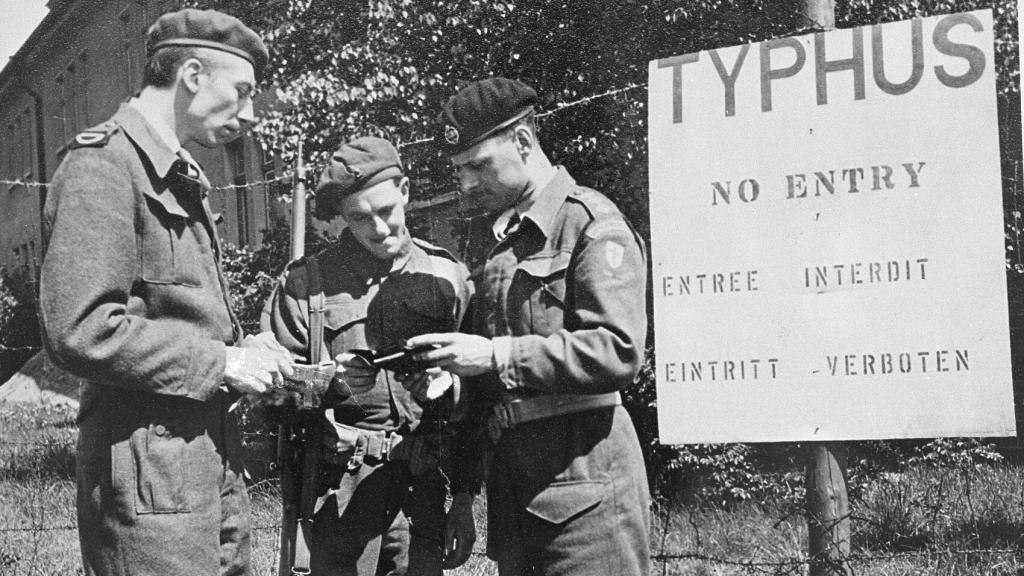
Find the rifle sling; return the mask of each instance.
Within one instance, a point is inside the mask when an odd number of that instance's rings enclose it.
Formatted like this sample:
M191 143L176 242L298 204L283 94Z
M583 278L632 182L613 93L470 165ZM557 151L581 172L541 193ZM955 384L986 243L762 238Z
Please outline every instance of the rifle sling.
M310 551L309 546L312 536L312 526L317 496L317 474L320 452L316 426L307 426L302 437L304 446L299 499L299 508L292 571L295 575L310 574ZM307 257L307 265L309 324L309 362L315 365L320 362L324 336L324 302L325 298L322 288L318 261L315 256Z

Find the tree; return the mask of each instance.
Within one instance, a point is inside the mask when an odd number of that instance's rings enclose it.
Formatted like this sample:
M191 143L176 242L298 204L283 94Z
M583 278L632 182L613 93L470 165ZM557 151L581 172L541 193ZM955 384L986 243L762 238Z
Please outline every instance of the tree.
M444 100L465 82L494 74L518 78L534 86L541 97L541 140L546 150L582 183L595 187L613 198L648 241L646 89L647 63L653 59L791 34L807 26L789 2L763 0L346 0L198 0L192 3L235 14L263 33L272 54L266 89L274 99L257 131L265 147L290 162L301 137L313 175L342 140L365 134L386 136L399 144L419 199L457 190L445 159L429 144L430 124ZM995 16L1000 126L1006 205L1007 264L1011 274L1011 290L1024 274L1024 257L1018 255L1023 226L1015 201L1020 189L1020 129L1015 0L839 0L836 10L837 27L849 27L991 7ZM679 452L658 446L652 371L647 368L628 403L640 430L653 477ZM1022 288L1010 307L1018 311L1024 295Z

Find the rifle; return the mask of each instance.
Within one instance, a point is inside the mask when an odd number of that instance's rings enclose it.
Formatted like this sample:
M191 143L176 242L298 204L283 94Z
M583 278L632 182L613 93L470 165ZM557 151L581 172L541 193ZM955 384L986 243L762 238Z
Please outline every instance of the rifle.
M278 576L308 575L311 571L309 546L316 498L318 460L320 453L316 426L295 420L278 426L278 462L281 472L282 511ZM306 199L301 139L297 148L290 248L292 260L301 258L305 251L305 229ZM310 287L310 364L318 364L323 334L323 294L319 287L319 272L316 267L314 258L310 277L315 276L315 284ZM303 393L303 404L308 403L309 397ZM315 296L317 313L313 313Z

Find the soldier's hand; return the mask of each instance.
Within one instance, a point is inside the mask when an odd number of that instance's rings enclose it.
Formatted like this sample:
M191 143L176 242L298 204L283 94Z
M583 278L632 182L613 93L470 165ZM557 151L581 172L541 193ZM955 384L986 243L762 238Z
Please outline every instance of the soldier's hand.
M481 336L459 333L444 333L442 334L426 334L410 338L407 342L408 347L435 346L435 349L416 354L415 359L436 365L460 376L475 376L494 370L494 345L490 339Z
M282 379L293 374L290 355L286 352L268 350L257 348L227 346L226 351L226 360L224 378L225 384L246 395L253 396L262 396L275 389Z
M396 379L408 390L417 402L422 403L436 400L445 394L455 383L456 376L439 368L430 368L425 371L405 374L395 374Z
M288 355L290 355L289 351L281 344L277 340L272 332L267 331L254 335L247 335L240 346L247 348L254 348L278 352Z
M466 562L471 555L476 538L476 533L473 512L474 495L467 493L454 494L452 504L447 514L444 541L444 554L442 567L447 570L457 568Z
M357 393L366 393L375 386L379 370L368 363L360 356L348 352L339 354L335 358L337 369L334 380L336 386L340 385L341 389L337 391L346 396Z

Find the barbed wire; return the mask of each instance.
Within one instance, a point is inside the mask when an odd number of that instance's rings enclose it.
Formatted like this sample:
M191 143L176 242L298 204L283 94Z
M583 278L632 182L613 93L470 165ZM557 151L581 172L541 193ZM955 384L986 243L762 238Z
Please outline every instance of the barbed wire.
M611 96L637 89L647 87L646 83L632 84L624 87L612 89L605 92L588 96L569 102L556 104L553 109L536 114L536 118L542 118L581 105L586 104L594 100ZM260 181L237 184L231 184L211 187L211 191L222 191L251 188L286 181L292 180L294 176L294 171L289 170L279 176ZM26 188L41 188L49 185L51 183L26 180L12 180L0 179L0 184L13 187L22 186ZM408 147L433 142L433 138L428 137L409 142L400 143L396 146L400 150ZM306 171L315 170L317 166L309 166Z
M580 98L574 101L556 104L553 109L535 114L535 118L541 118L558 113L570 108L588 103L594 100L610 96L640 88L647 88L647 83L633 84L628 86L609 90L605 92ZM409 147L431 142L435 141L433 137L428 137L408 142L400 143L396 146L400 150Z
M237 189L250 188L272 184L284 181L289 181L294 177L294 172L289 170L281 175L276 177L258 181L239 184L231 184L211 187L211 191L223 191ZM27 188L38 188L47 186L51 183L44 182L20 180L10 180L0 179L0 185L15 186L23 186Z
M695 551L689 552L656 553L649 556L652 561L665 563L683 561L696 561L744 569L750 571L760 571L786 569L802 568L825 557L800 556L779 560L759 560L755 559L737 560ZM971 556L1015 556L1023 552L1023 548L997 548L943 549L932 548L927 550L884 553L852 553L841 559L854 564L869 564L881 561L889 561L910 558L956 557ZM67 531L74 531L78 529L77 525L63 524L65 525L20 527L0 527L0 533L41 533ZM280 532L281 524L252 525L251 530L261 532L269 531ZM479 549L473 549L471 555L479 557L487 557L486 553Z
M979 548L931 547L921 550L893 551L855 551L836 558L827 551L817 555L796 555L773 560L753 558L730 558L701 551L701 539L697 538L697 549L685 551L666 551L664 541L660 551L650 554L651 561L665 566L677 562L697 562L738 569L746 573L769 574L775 576L802 574L807 566L817 562L844 562L850 567L915 558L986 557L1017 556L1024 552L1024 548ZM40 504L30 526L0 526L0 534L30 534L34 536L59 532L69 532L78 530L77 525L65 522L51 525L46 525L46 508L42 506L44 489L36 498ZM267 532L280 533L281 523L262 523L252 527L252 532ZM38 537L33 542L30 556L34 562L41 556ZM9 562L19 563L23 560L14 550L5 550ZM486 553L481 548L475 548L471 552L472 557L487 558ZM254 490L259 486L274 484L271 478L254 484L249 490ZM11 444L0 439L0 444Z
M10 180L0 179L0 185L15 186L23 186L27 188L36 187L43 187L49 185L45 183L33 181L19 180Z
M277 182L288 181L292 180L294 175L294 171L287 171L279 176L264 180L253 182L249 182L241 184L234 184L219 186L212 186L210 191L219 191L237 189L249 188L277 183Z
M0 344L0 352L5 352L28 351L41 351L43 348L40 346L24 346L10 347Z

